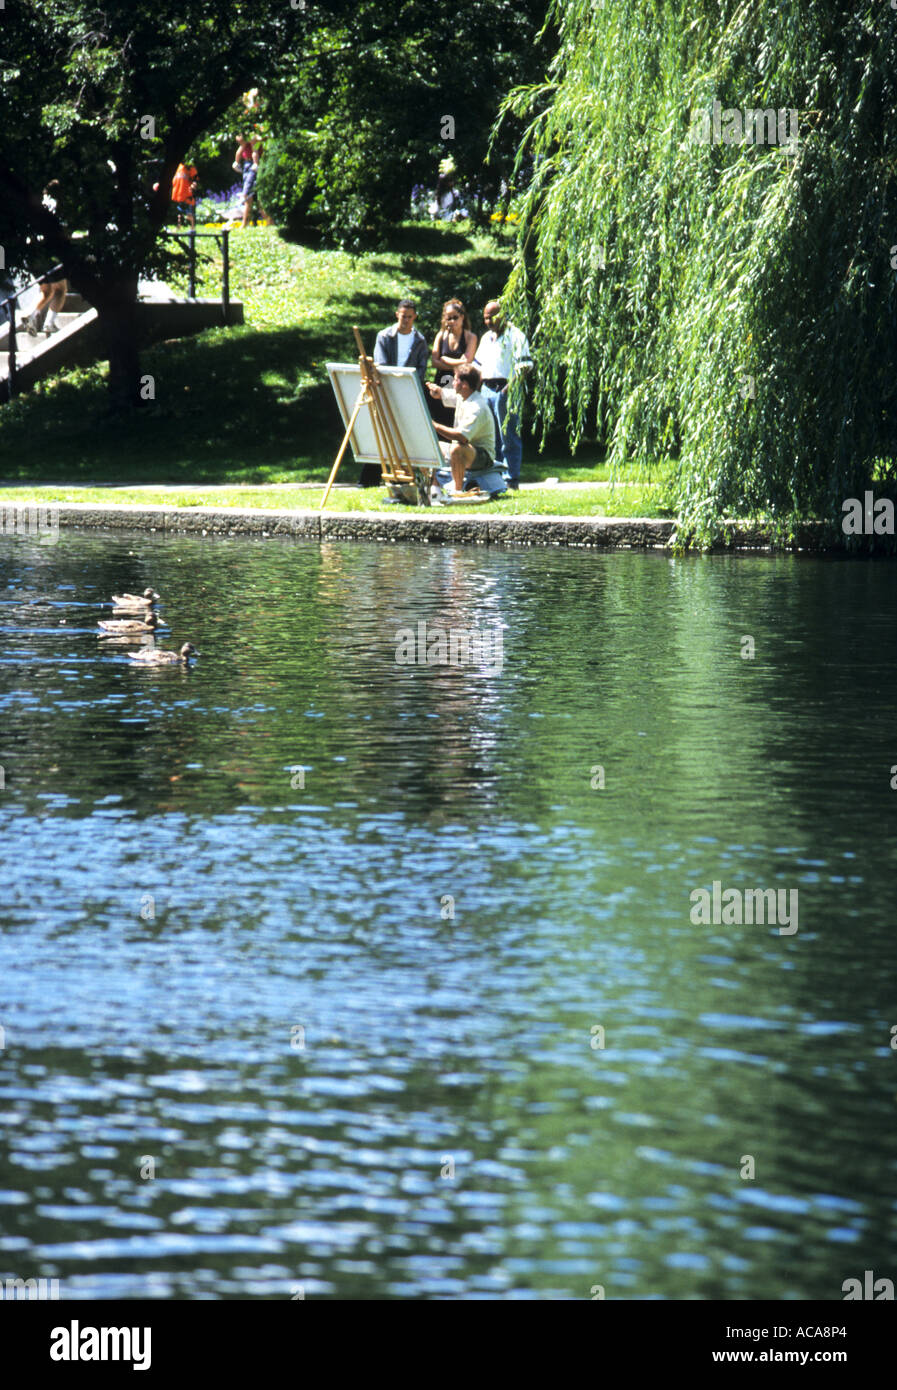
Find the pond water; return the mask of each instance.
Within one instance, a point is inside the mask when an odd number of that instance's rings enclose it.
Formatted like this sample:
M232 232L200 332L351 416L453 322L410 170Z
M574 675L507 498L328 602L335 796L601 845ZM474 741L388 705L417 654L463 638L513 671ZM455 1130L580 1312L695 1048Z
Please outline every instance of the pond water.
M833 1299L866 1269L894 1278L895 1183L894 816L895 565L885 562L707 557L66 534L53 546L0 537L0 1026L0 1277L58 1277L62 1298L593 1298ZM192 670L138 670L95 634L108 595L153 584L161 593L174 647L190 639L203 651ZM396 652L416 626L502 634L474 665L406 664ZM788 918L738 923L731 890L783 889Z

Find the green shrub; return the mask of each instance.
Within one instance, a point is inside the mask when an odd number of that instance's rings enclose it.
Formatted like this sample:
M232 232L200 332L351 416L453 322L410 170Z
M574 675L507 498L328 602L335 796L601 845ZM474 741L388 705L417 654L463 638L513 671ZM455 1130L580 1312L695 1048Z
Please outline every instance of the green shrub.
M295 132L287 137L271 138L266 145L259 167L257 190L258 200L264 210L276 223L294 228L306 218L315 193L315 183L313 174L315 158L315 140L312 132Z

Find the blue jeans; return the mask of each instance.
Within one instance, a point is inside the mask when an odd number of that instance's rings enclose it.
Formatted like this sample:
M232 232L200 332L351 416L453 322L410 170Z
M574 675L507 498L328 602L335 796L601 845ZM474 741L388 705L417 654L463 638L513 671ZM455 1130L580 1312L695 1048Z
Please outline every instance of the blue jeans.
M507 491L507 485L506 478L501 465L497 465L489 469L480 471L465 470L464 485L465 490L474 485L494 496ZM435 480L443 489L452 482L452 476L451 469L447 467L435 470Z
M522 443L519 432L520 422L518 414L508 410L508 394L483 385L480 390L494 417L496 433L496 461L504 461L511 483L519 483L522 463Z
M242 195L244 199L255 195L255 187L257 179L258 168L247 161L244 161L242 181Z

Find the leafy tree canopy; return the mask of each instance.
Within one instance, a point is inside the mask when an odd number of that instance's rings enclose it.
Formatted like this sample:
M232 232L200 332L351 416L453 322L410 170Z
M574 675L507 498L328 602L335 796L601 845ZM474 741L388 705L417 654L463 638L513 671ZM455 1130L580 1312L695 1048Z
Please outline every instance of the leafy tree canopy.
M233 138L219 126L242 92L256 85L264 92L263 118L272 136L261 168L277 212L311 202L335 240L350 247L371 243L406 212L411 184L431 178L439 155L454 155L460 180L476 180L481 191L494 192L511 161L512 139L489 172L483 166L489 129L504 90L534 74L534 39L542 17L542 0L463 0L449 11L420 0L402 0L396 10L368 0L106 0L8 0L0 13L0 123L14 135L0 152L0 239L7 267L41 274L58 260L99 313L111 365L110 389L120 403L136 401L139 382L133 308L139 275L169 268L172 253L158 237L168 214L171 179L179 162L215 134ZM56 214L43 206L42 191L52 179L58 181Z
M545 17L545 0L460 0L448 8L425 0L400 0L392 6L360 0L338 24L314 32L296 70L268 88L264 102L274 138L262 169L261 200L283 217L298 210L318 216L332 241L352 250L382 242L390 226L406 214L414 185L434 186L438 161L452 156L458 189L463 189L474 215L497 200L503 181L511 176L520 127L507 126L486 163L490 132L503 97L514 84L534 80L546 60L545 46L537 42Z
M877 455L893 455L897 404L897 249L897 126L897 11L875 0L845 7L839 0L801 0L774 7L735 0L554 0L561 43L546 82L513 92L504 110L531 122L518 154L536 165L525 199L509 303L533 342L537 364L535 400L544 425L565 409L573 443L590 427L606 440L618 472L661 461L673 465L683 539L713 540L725 515L766 514L784 531L800 516L838 517L843 497L856 494Z
M97 310L106 332L112 394L135 400L138 379L132 315L138 275L167 264L156 238L167 216L172 175L192 144L247 86L278 74L306 46L310 30L333 21L341 6L315 0L314 7L293 8L288 0L9 0L0 14L0 127L9 135L0 154L0 241L9 267L43 271L59 260ZM41 193L51 179L59 180L57 215L43 207Z

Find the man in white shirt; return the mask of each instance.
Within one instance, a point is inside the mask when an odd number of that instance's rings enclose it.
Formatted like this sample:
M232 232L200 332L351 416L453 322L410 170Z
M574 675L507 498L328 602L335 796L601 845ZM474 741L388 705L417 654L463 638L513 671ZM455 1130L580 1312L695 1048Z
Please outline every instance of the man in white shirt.
M508 409L509 390L517 378L524 377L533 369L529 345L523 333L504 319L499 301L493 300L486 304L483 315L487 330L482 336L474 360L480 367L483 379L482 394L495 419L497 444L496 458L505 463L509 476L508 484L514 491L518 489L522 462L522 448L519 413Z
M495 496L506 491L506 480L502 470L495 460L496 438L492 414L479 390L481 379L479 369L469 363L457 368L454 375L455 415L452 428L434 422L435 431L447 442L440 444L451 469L452 481L455 495L474 487ZM440 388L431 383L427 387L432 395L441 395Z
M377 337L373 356L374 364L416 368L423 388L430 355L426 339L414 326L416 311L414 302L409 299L402 299L398 304L396 311L396 324L380 332Z

